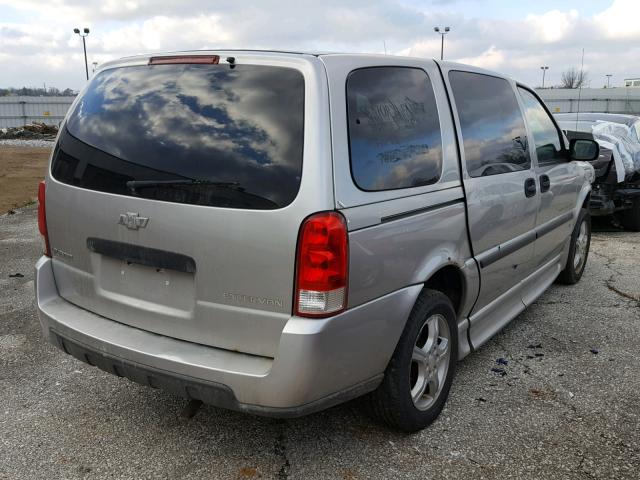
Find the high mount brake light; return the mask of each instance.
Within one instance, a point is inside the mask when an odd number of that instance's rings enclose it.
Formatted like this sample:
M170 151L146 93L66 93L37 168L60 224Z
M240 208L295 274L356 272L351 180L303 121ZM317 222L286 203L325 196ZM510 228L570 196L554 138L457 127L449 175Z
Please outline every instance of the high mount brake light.
M39 231L43 237L45 245L44 254L46 256L51 257L51 253L50 249L48 233L46 221L45 195L46 191L45 182L44 180L39 183L38 194L38 225Z
M309 317L325 317L341 312L346 308L348 275L348 242L346 221L340 213L334 212L322 212L309 217L302 223L299 236L296 268L295 313L300 316Z
M211 55L207 56L201 55L186 55L182 56L171 56L151 57L148 63L150 65L173 64L218 64L220 59L219 55Z

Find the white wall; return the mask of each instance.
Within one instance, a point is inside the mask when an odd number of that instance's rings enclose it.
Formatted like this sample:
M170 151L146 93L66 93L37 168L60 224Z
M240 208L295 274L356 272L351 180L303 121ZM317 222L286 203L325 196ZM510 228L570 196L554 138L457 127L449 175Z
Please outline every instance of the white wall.
M61 122L75 97L44 97L16 96L10 96L8 97L0 97L0 128L22 126L29 123L36 122L41 122L49 124L57 124Z
M581 92L577 89L537 89L536 92L545 102L552 113L569 113L578 111L578 98L580 95L580 104L579 111L586 112L625 113L631 114L640 115L640 89L619 87L621 88L583 88Z

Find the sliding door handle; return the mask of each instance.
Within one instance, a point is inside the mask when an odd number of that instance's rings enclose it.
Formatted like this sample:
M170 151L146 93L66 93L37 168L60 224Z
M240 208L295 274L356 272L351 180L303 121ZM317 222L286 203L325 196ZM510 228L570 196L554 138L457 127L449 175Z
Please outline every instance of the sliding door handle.
M535 179L533 178L527 178L525 182L524 187L525 191L525 195L527 198L535 196L537 190L536 185Z

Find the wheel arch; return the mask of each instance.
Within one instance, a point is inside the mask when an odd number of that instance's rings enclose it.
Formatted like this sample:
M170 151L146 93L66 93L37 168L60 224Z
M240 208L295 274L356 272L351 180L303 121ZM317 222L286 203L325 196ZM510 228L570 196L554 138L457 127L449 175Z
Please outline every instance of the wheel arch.
M582 207L580 208L589 209L590 202L591 196L591 189L589 189L589 190L584 198L583 202L582 203Z
M461 269L457 266L452 264L448 264L435 271L424 284L424 288L426 288L439 291L447 296L451 301L457 316L459 316L462 305L462 301L466 288L466 283Z
M458 329L458 358L461 359L471 352L472 348L468 338L469 321L468 316L472 307L476 300L479 292L479 272L475 260L471 259L461 265L453 263L448 263L440 266L432 272L424 283L422 288L439 291L449 298L454 308Z
M582 187L578 196L578 200L576 203L574 214L574 221L577 221L578 216L581 209L584 208L589 209L589 203L591 195L592 188L590 183L585 183Z

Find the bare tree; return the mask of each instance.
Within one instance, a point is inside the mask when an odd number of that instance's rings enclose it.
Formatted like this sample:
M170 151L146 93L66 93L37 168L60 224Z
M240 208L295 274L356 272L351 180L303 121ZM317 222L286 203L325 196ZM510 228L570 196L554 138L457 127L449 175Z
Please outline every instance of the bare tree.
M573 67L561 73L561 83L560 87L563 88L574 89L582 87L586 85L588 78L587 72L578 70L574 67Z

